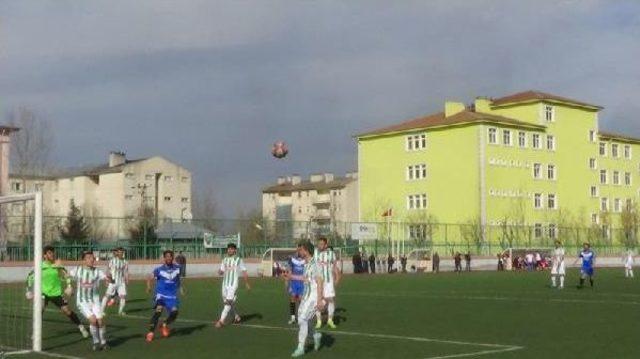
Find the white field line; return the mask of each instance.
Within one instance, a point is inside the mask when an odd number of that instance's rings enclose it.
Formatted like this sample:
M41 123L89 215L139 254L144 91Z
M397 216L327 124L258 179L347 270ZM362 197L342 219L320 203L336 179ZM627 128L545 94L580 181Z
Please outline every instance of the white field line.
M37 354L50 357L68 359L83 359L85 358L61 354L50 352L43 351L39 352L35 352L31 350L16 350L18 351L5 352L1 354L5 356L3 357L14 356L32 354Z

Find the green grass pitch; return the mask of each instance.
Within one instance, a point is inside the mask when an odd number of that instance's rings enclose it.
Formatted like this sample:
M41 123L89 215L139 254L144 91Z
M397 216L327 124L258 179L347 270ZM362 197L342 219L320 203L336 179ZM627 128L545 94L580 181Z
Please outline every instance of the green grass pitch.
M474 272L461 274L415 275L408 274L347 276L337 289L337 300L339 328L334 331L323 328L324 339L321 351L307 353L308 358L508 358L640 358L640 279L626 280L621 269L602 269L597 272L596 289L576 289L579 274L573 270L568 273L566 287L562 292L548 287L549 273ZM76 329L61 315L48 310L44 318L44 349L50 352L85 358L275 358L288 358L295 347L297 335L296 327L287 325L288 307L283 281L273 279L252 279L252 291L239 290L239 309L246 319L245 324L215 329L211 323L220 313L220 281L216 279L186 279L187 296L182 299L179 319L173 327L173 335L167 339L159 338L149 345L143 338L151 311L149 297L144 293L142 281L131 284L126 319L115 316L112 307L106 320L112 349L107 352L93 353L89 351L89 340L81 338ZM46 356L22 355L15 358L42 358Z

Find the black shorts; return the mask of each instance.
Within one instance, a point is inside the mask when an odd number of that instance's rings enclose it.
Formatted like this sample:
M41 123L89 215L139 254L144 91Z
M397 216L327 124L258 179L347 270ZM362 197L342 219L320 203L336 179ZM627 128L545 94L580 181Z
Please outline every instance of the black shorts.
M52 303L59 308L63 307L64 306L68 306L68 303L66 299L62 296L54 296L52 297L44 295L44 306L46 306L50 302Z

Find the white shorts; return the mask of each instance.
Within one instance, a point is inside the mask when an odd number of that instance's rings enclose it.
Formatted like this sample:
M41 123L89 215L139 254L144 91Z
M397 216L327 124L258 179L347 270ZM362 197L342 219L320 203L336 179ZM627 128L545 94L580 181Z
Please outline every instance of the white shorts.
M316 312L316 308L317 300L316 296L311 296L301 302L298 308L298 323L304 323L314 318Z
M122 282L120 283L113 283L109 284L107 290L105 294L108 296L112 296L116 294L116 291L120 297L125 297L127 293L126 287L126 283Z
M633 265L633 263L627 262L626 262L624 267L626 268L624 269L632 269Z
M238 298L236 296L237 286L224 286L226 287L222 287L222 297L223 301L234 301Z
M332 282L324 282L323 285L323 294L324 298L335 298L336 294L335 293L334 283Z
M90 302L86 302L84 303L78 303L77 306L82 315L87 319L94 316L98 319L102 319L104 316L101 305L102 304Z
M554 262L552 266L551 273L553 275L565 275L565 265L564 261L560 262Z

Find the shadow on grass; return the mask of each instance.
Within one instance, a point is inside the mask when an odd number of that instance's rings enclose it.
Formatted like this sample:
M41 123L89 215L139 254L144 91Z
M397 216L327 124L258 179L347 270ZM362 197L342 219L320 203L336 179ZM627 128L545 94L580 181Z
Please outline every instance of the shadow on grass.
M259 320L263 319L263 318L262 314L258 313L252 313L250 314L243 315L242 314L240 323L246 323L251 321L255 319L259 319Z

